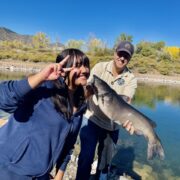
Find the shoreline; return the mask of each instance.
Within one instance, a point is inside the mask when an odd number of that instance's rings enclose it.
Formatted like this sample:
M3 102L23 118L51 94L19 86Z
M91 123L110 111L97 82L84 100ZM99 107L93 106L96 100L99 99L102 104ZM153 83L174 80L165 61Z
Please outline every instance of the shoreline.
M154 74L155 75L149 74L140 74L134 73L134 74L137 78L138 82L145 83L161 84L170 85L178 85L179 87L180 83L180 75L174 76L162 75L156 74L158 75Z
M47 62L36 62L38 63L32 62L26 62L15 60L10 59L6 59L2 60L1 58L0 63L0 72L21 72L34 73L39 71L45 66L50 63ZM180 85L180 75L173 75L173 76L157 74L142 74L134 72L133 72L138 82L143 83L163 84L168 85Z

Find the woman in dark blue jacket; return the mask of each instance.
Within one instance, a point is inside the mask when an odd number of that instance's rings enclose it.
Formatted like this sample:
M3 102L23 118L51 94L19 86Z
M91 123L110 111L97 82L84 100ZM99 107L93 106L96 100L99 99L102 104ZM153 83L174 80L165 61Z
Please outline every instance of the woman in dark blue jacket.
M0 109L1 109L12 114L6 124L0 128L0 180L23 180L38 179L44 180L49 179L48 175L56 163L57 169L57 173L55 178L61 180L63 176L66 166L70 158L74 144L76 140L81 123L83 114L86 109L85 98L83 87L87 83L87 79L89 76L89 59L84 53L76 49L65 49L57 58L56 63L47 65L43 70L36 74L24 79L15 81L8 81L0 83Z

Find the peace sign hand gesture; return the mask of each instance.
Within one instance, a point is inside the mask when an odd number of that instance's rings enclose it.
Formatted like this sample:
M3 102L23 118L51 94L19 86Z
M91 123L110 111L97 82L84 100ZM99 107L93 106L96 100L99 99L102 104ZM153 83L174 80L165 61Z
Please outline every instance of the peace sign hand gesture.
M59 63L54 63L49 65L44 68L41 72L42 77L44 77L44 80L55 80L59 78L61 76L65 76L65 73L70 71L74 68L73 67L69 68L63 68L64 65L67 61L69 57L69 55L67 56Z
M74 62L72 67L68 68L63 68L63 67L67 61L69 57L69 55L67 56L59 63L55 63L47 65L43 70L36 74L29 77L28 78L29 86L30 84L31 88L35 88L43 82L47 80L55 80L59 78L61 76L65 76L65 73L71 71L74 67L74 66L76 59L74 59Z

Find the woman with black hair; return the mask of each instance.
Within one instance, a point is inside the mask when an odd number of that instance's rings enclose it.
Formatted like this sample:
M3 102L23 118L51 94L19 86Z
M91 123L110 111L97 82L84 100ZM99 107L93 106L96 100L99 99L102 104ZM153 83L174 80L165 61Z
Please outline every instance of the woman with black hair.
M48 180L50 172L56 163L57 173L55 179L61 180L68 162L80 128L82 119L82 116L86 109L85 98L83 87L87 82L90 73L88 57L82 52L76 49L67 49L57 56L56 63L47 65L43 70L38 73L21 80L9 81L2 82L0 85L0 109L1 109L12 114L6 124L0 128L0 179L5 180L27 180L34 179L41 180Z

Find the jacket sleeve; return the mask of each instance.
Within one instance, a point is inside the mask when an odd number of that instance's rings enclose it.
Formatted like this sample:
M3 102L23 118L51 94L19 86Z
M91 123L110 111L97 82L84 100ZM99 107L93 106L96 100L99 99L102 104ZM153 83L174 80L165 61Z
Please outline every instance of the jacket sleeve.
M31 91L31 88L29 84L27 79L23 79L21 80L9 81L5 81L0 84L0 109L4 110L4 111L9 113L13 113L17 108L23 101L25 97L26 94Z

